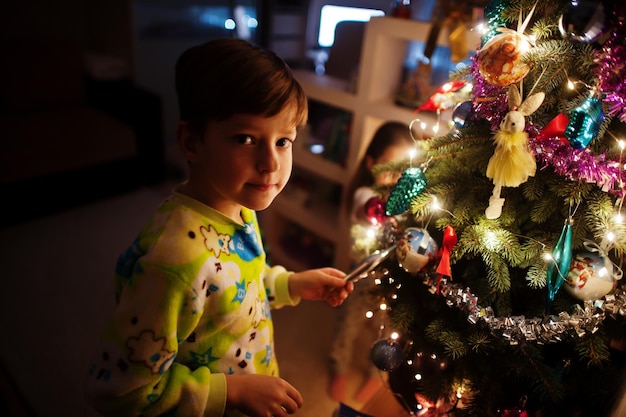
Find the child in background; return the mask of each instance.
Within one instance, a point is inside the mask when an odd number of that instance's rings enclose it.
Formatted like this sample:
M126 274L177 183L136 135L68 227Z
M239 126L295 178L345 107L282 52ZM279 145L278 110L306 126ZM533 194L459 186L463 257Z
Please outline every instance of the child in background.
M298 390L280 377L274 349L273 326L269 309L298 303L300 299L324 300L333 306L340 305L352 290L352 284L344 282L344 273L333 268L321 268L292 274L280 266L267 266L255 211L267 208L288 181L292 167L292 149L297 130L307 119L307 98L285 63L275 54L238 39L220 39L191 48L181 55L176 65L176 88L179 102L180 118L176 131L179 147L189 166L189 175L157 209L128 250L120 256L116 267L115 284L116 307L91 365L86 387L88 400L103 416L223 416L284 417L297 411L304 402Z
M396 183L399 176L388 172L384 172L374 177L372 170L375 165L407 160L415 144L407 125L399 122L388 122L378 127L367 149L363 159L348 188L349 195L353 196L349 215L352 226L351 231L352 239L373 226L366 213L366 204L372 197L387 198L376 191L372 186L390 186ZM372 306L372 301L369 295L373 281L365 279L358 282L354 292L339 309L330 353L331 371L330 394L333 399L340 402L345 401L347 385L347 374L354 352L365 349L369 352L370 345L364 346L355 346L358 337L364 331L369 332L372 344L377 340L378 328L375 321L366 319L365 314ZM356 394L355 401L366 402L381 385L381 379L378 371L372 363L365 383ZM353 262L358 262L367 254L353 253ZM371 248L372 252L377 248Z

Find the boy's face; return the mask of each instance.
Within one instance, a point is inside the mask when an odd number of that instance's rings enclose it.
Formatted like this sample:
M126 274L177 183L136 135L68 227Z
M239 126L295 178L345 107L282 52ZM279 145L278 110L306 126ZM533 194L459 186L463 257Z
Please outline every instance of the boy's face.
M226 120L208 122L201 141L196 141L192 155L185 155L190 162L190 176L186 190L195 198L234 219L240 221L240 213L242 206L255 210L266 209L287 183L292 169L292 148L297 132L293 122L294 114L293 107L288 106L275 116L269 117L245 114L236 114Z

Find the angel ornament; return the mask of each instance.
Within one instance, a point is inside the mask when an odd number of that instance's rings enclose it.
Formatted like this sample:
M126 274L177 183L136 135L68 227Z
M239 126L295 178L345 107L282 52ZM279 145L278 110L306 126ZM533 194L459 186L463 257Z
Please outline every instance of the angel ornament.
M525 125L525 116L529 116L539 108L545 97L545 93L541 92L529 95L523 103L518 87L512 84L508 90L508 105L509 111L501 122L499 130L495 133L494 138L496 148L493 155L490 159L487 167L486 176L493 180L494 186L493 193L489 200L489 207L485 210L485 214L488 219L495 219L500 217L505 198L500 198L501 186L516 187L527 181L528 177L534 176L536 169L536 163L534 155L529 148L528 139L528 133L524 131Z

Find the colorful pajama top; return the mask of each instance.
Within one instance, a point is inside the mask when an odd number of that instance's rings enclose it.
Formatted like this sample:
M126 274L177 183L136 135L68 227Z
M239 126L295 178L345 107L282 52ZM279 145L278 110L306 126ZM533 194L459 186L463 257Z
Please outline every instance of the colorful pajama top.
M115 279L116 309L106 329L95 359L90 366L87 385L87 396L92 405L105 416L235 416L241 414L225 409L226 395L225 374L253 373L278 376L278 367L274 351L273 326L269 309L298 303L289 296L287 280L290 273L282 267L268 267L255 213L247 209L242 210L243 226L215 210L175 191L159 208L117 263Z

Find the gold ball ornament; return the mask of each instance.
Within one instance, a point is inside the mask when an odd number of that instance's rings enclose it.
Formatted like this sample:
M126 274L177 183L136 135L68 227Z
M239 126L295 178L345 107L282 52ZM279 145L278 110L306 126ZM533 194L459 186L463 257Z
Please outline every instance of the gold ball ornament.
M483 77L489 84L502 87L516 83L525 77L528 73L530 69L528 65L522 62L521 58L523 54L529 50L531 46L529 40L525 35L509 29L501 28L500 34L491 38L477 53L478 70Z

